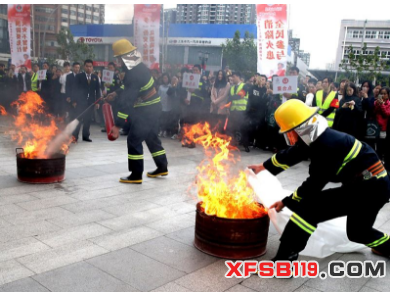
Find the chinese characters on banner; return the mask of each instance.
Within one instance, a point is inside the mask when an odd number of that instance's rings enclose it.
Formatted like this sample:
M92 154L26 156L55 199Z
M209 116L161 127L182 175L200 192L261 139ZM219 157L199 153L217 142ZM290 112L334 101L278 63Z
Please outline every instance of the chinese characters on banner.
M112 83L114 78L114 72L109 70L103 70L102 75L102 82L105 83Z
M151 69L155 69L159 70L159 58L160 36L160 18L161 4L134 4L134 44L142 54L143 62Z
M275 75L281 76L285 76L285 74L287 63L288 37L287 12L287 4L257 4L257 53L258 57L257 70L259 73L264 74L268 77Z
M272 81L273 83L273 94L278 94L289 93L294 94L297 92L298 76L286 76L282 77L274 77Z
M199 74L185 73L183 74L182 87L191 89L195 89L199 88L199 84L201 75Z
M31 36L30 13L30 4L8 4L8 24L10 45L11 55L12 64L15 64L17 72L19 68L23 65L27 67L30 72L31 68Z

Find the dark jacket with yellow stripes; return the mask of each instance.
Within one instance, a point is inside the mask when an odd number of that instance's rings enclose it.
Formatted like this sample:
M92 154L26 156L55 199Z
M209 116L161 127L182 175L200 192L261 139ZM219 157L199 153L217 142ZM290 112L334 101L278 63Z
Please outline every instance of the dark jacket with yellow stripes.
M115 122L116 126L121 127L124 125L125 121L134 109L144 106L149 106L160 102L160 98L156 91L153 77L152 77L151 73L144 63L141 63L131 70L127 70L123 80L123 84L120 88L116 90L117 96L118 94L117 101L118 111L117 118L115 118Z
M332 182L346 184L357 180L357 176L380 160L374 150L368 145L355 139L354 137L328 128L319 138L308 146L301 140L295 145L279 152L263 163L266 169L274 175L276 175L305 159L310 158L311 162L309 169L309 177L294 192L291 196L284 198L283 203L288 207L302 200L306 200L313 196L319 195L327 183ZM382 172L377 175L380 177L386 176L387 172Z

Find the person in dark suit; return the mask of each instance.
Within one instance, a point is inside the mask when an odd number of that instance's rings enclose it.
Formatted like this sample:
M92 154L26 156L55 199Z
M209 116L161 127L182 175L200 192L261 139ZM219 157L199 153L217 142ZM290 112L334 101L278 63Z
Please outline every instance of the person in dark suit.
M41 70L46 70L46 79L41 81L41 86L40 95L45 102L50 113L54 113L55 109L55 101L52 95L52 74L50 70L49 69L50 67L48 62L44 62L43 65L43 69Z
M75 78L75 87L72 98L72 103L76 109L76 114L79 115L86 109L101 97L100 87L99 80L97 76L93 74L93 60L87 59L84 63L84 72L76 75ZM91 119L94 111L94 107L91 107L83 116L79 118L79 124L73 133L74 141L77 142L81 126L83 123L83 130L82 134L83 138L83 141L91 142L93 141L89 138L90 134L89 128L90 130ZM99 104L97 104L95 108L99 108Z
M80 63L76 62L74 62L72 68L72 72L68 75L66 77L65 95L66 97L66 109L65 109L67 113L66 115L67 119L71 120L75 118L77 116L76 113L76 103L72 103L73 92L74 92L76 76L80 73Z
M20 73L18 73L18 95L31 89L31 76L27 71L27 70L26 66L21 66L20 71Z

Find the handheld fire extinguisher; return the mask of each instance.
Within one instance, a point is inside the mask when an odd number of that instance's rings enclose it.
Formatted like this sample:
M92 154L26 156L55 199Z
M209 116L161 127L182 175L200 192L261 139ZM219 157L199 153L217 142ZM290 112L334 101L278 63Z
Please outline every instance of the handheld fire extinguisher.
M109 103L104 103L102 106L102 110L105 122L105 124L108 140L112 141L116 140L111 133L111 130L114 126L114 118L113 114L112 107Z

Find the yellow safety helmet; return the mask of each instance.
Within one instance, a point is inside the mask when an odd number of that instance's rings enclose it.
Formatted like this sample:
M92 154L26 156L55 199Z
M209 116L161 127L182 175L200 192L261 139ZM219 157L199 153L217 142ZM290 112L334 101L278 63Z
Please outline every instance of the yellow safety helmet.
M137 49L137 47L133 46L130 41L129 41L126 39L121 39L113 43L112 48L114 53L114 57L118 57L124 55L133 51Z
M319 108L307 106L304 102L296 99L291 99L282 104L275 112L275 117L276 121L280 128L280 133L286 133L292 130L301 125L312 117L318 112Z

